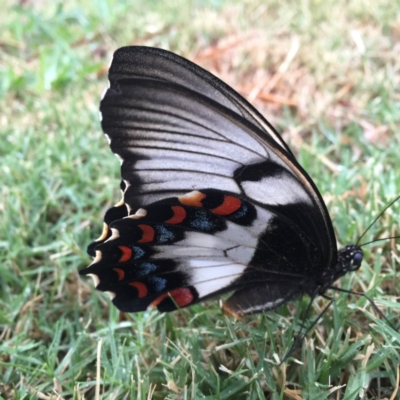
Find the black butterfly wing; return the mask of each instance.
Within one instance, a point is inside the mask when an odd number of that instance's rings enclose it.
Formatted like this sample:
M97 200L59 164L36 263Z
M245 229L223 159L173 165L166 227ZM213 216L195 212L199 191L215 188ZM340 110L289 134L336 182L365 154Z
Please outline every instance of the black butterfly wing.
M173 298L178 306L183 306L228 290L237 289L228 304L229 310L238 314L274 308L303 291L305 280L317 277L336 260L336 245L330 219L320 195L309 177L298 164L280 137L241 96L201 68L171 53L156 49L130 47L118 50L109 72L111 85L101 103L102 127L109 139L111 149L121 160L124 206L120 205L122 213L133 217L110 224L119 237L110 239L109 229L95 247L102 256L85 273L92 273L100 279L99 289L115 293L114 303L121 309L139 311L154 303L165 311L166 294L177 293ZM141 278L124 273L124 279L116 271L126 259L120 247L142 246L134 236L121 233L129 223L145 226L155 213L147 211L146 206L164 201L181 203L181 199L188 195L207 192L206 200L216 207L188 202L185 206L205 209L204 225L198 223L198 217L191 217L196 226L179 224L171 242L161 243L154 235L149 251L141 249L145 258L132 258L130 270L142 271L142 262L155 262L157 268ZM234 221L215 231L206 232L205 227L215 214L213 210L223 207L226 195L257 208L256 217L248 219L245 227ZM158 218L164 230L170 227L168 216L169 207ZM163 276L168 284L162 288L146 280L152 276L159 279ZM224 215L218 215L218 221L225 221L232 214L226 210ZM141 208L146 210L146 216L135 214ZM185 248L180 259L177 247ZM146 287L146 296L138 288ZM117 247L116 239L125 243Z

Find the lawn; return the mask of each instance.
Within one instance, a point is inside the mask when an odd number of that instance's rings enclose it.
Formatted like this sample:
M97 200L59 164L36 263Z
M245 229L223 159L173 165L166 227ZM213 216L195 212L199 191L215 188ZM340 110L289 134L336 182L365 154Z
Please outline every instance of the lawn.
M49 2L4 0L0 25L0 151L1 157L0 204L0 399L274 399L397 399L400 375L399 286L400 238L380 241L365 246L362 269L346 275L335 284L340 288L367 293L392 325L388 324L364 297L329 291L336 300L288 360L280 364L302 322L310 298L305 297L285 305L274 312L250 316L238 321L223 315L218 299L163 315L154 310L136 314L119 313L106 296L94 290L92 282L79 276L77 272L91 262L85 247L101 233L103 212L119 200L119 162L109 149L99 124L98 107L102 92L107 85L107 71L113 52L119 47L134 44L159 47L176 52L214 73L253 103L280 132L322 193L333 221L339 246L357 241L384 206L400 194L400 2L386 0L278 2L273 0L193 1L87 1ZM364 236L362 242L400 235L400 200L387 210ZM317 298L305 323L309 326L329 302L325 298Z

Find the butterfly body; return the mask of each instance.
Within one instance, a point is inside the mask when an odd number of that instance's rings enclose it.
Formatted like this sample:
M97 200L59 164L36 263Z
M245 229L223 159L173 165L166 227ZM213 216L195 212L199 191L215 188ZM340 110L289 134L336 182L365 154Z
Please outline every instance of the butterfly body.
M114 304L123 311L137 312L156 305L160 311L170 311L228 292L234 292L223 307L226 312L236 316L273 309L302 294L313 296L324 293L338 277L361 266L362 250L351 244L338 252L330 218L321 196L312 180L297 162L287 145L266 120L239 95L218 79L189 61L163 50L143 47L125 47L116 52L109 72L110 86L101 103L102 127L110 142L111 149L121 159L121 167L123 200L106 213L104 232L100 239L89 246L88 253L97 257L81 274L94 276L98 289L112 293Z

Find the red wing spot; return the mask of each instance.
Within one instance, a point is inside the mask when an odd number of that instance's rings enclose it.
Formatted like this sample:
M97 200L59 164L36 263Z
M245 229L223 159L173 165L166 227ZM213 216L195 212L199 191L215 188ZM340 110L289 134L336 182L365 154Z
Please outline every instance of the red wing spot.
M174 299L176 303L179 307L183 307L191 303L194 299L192 292L189 288L180 288L182 289L177 289L170 292L170 294Z
M203 207L201 201L205 199L206 197L207 196L203 193L198 191L192 191L178 198L179 202L183 204L190 206L199 207Z
M165 221L166 223L171 224L180 224L186 217L186 212L184 208L180 206L171 206L171 210L172 209L174 213L173 217Z
M183 307L191 303L194 299L192 292L189 288L182 288L174 290L173 290L169 292L165 293L154 300L151 304L153 306L158 306L164 299L168 297L172 297L174 300L178 307Z
M226 195L222 204L216 208L209 210L215 214L220 215L229 215L235 212L240 208L242 204L241 200L236 197L228 195Z
M119 262L124 262L129 261L132 255L132 251L129 247L125 246L118 246L118 247L121 251L122 252L122 256L120 257Z
M145 297L147 295L148 291L147 287L144 283L138 282L132 282L128 284L133 287L135 287L138 291L138 297L141 298Z
M147 225L142 224L137 226L143 231L142 237L139 241L138 239L138 243L145 243L152 242L154 238L155 234L154 228L148 225Z
M118 280L120 281L124 279L125 275L125 274L124 270L123 270L119 268L113 268L113 269L118 275Z

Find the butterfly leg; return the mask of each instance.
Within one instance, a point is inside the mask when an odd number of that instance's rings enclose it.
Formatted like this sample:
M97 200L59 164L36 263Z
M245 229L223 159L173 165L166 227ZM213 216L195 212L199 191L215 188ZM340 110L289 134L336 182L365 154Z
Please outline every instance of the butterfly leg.
M314 327L323 316L330 307L335 300L335 299L331 298L329 302L314 321L312 323L303 333L301 332L305 326L304 323L301 324L299 333L295 337L292 345L283 358L281 364L287 360L293 353L301 343L307 335ZM318 293L314 293L316 294L312 297L307 307L304 319L305 321L311 309L311 307L314 299Z

